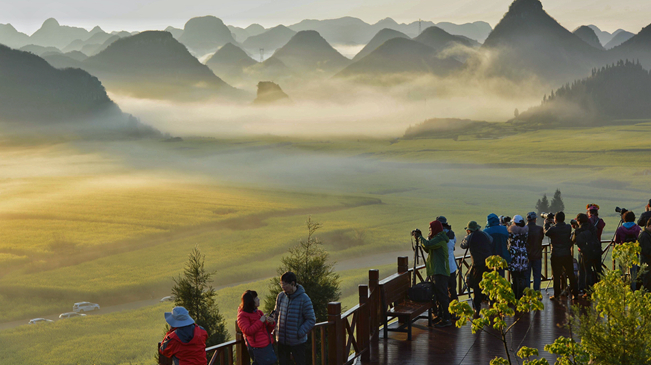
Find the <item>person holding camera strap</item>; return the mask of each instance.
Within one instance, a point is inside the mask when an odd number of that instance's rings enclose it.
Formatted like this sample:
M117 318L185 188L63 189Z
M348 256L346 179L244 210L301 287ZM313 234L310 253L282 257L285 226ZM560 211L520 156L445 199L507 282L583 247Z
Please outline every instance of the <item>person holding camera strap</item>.
M449 239L447 235L444 231L441 222L437 220L430 222L428 239L426 239L416 231L415 233L423 248L428 254L426 265L427 274L432 280L434 287L435 297L439 307L439 320L434 326L438 328L447 327L452 325L451 316L449 312L448 282L450 271L448 257L448 243Z
M574 273L573 260L571 248L573 243L571 241L572 227L565 223L565 215L562 211L555 214L542 214L545 219L544 228L545 235L550 238L552 250L551 257L551 261L554 291L554 295L549 298L556 301L561 293L561 278L563 271L570 280L570 283L573 299L578 299L577 280Z

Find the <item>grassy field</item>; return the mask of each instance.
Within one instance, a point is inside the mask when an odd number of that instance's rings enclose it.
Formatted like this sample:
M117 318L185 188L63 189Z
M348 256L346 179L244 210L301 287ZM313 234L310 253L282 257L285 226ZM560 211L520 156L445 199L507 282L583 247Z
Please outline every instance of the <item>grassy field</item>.
M154 141L85 143L17 144L0 146L0 305L0 322L36 317L70 310L72 303L88 299L104 306L167 296L174 276L180 273L191 249L197 245L206 256L207 267L215 272L214 286L232 285L219 291L219 303L226 318L232 323L240 293L248 287L266 293L267 278L274 275L281 256L305 235L304 221L309 214L324 227L317 233L334 261L356 261L358 268L342 272L343 305L352 306L356 300L356 285L366 280L365 255L408 249L410 230L425 227L438 215L445 215L459 234L470 219L485 223L487 214L525 215L543 195L561 189L568 216L584 211L586 203L599 203L607 224L605 239L619 221L614 206L626 207L639 214L650 197L651 163L646 162L651 124L644 123L586 129L562 129L523 133L498 139L482 139L470 134L454 139L403 140L359 139L295 139L276 137L225 140L197 138L178 143L162 143ZM147 363L162 327L164 305L86 318L82 321L61 321L48 326L26 326L0 332L0 343L7 344L8 357L24 364L34 348L52 348L51 356L70 353L78 363ZM79 345L85 336L121 360L107 359L107 354ZM393 273L395 260L380 270ZM138 336L126 344L120 342L124 336ZM53 335L70 340L50 340Z

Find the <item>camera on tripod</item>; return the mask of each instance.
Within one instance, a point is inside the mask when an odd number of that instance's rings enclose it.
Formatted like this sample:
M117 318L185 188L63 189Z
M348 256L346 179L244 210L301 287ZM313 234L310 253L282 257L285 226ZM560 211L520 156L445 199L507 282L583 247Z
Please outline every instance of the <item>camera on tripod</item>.
M421 233L420 229L415 229L411 231L411 235L415 237L419 237L422 236L422 231Z
M615 213L616 212L621 214L622 215L629 211L625 208L616 207L615 209Z
M553 220L555 216L555 213L543 213L545 212L541 213L541 217L546 220Z

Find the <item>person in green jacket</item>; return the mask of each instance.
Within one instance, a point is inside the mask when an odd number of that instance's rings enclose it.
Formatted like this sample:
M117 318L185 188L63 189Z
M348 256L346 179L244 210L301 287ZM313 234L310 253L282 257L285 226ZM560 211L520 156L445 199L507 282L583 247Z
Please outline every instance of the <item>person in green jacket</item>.
M449 240L448 236L444 231L441 222L433 220L430 224L430 232L427 239L419 235L420 243L428 254L426 262L427 275L430 277L434 285L435 298L438 303L439 313L435 327L447 327L452 325L451 316L448 310L449 303L449 299L447 291L449 277L450 273L448 255L448 248L447 244Z

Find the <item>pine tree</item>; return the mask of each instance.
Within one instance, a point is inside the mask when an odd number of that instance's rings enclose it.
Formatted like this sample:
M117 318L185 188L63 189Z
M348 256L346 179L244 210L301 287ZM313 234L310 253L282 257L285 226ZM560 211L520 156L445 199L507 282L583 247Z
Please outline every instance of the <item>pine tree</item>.
M216 293L214 288L210 285L210 281L213 274L206 271L204 264L205 256L200 253L199 249L195 247L190 254L188 262L185 267L183 274L173 279L175 284L172 288L171 292L175 297L175 305L185 307L196 323L207 331L209 336L206 345L211 346L227 341L228 334L223 316L220 313L216 301Z
M541 213L545 212L549 212L550 208L548 200L546 196L546 194L544 194L542 200L540 198L537 202L535 208L538 215Z
M312 301L317 322L327 320L327 303L339 300L340 294L340 279L338 274L334 272L334 263L328 263L328 254L322 247L318 239L313 235L322 225L313 221L309 216L306 222L308 233L307 240L301 242L296 246L289 249L289 255L281 258L281 266L277 269L278 276L272 279L269 286L270 292L265 301L265 312L269 313L274 309L277 295L281 291L279 278L283 273L290 271L295 273L299 284L301 284Z
M555 213L559 212L564 211L565 207L561 197L561 193L559 189L558 188L555 192L553 197L549 206L550 211Z

